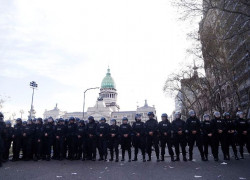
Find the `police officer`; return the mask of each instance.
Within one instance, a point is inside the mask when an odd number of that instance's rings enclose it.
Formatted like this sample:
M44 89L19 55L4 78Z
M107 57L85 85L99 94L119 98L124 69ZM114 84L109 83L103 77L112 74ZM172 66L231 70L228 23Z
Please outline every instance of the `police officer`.
M26 161L30 160L32 157L32 138L34 134L34 128L33 130L32 120L30 119L26 122L27 121L23 121L22 133L23 147L23 157L22 159Z
M190 110L189 113L189 117L186 122L186 131L188 139L189 151L189 161L192 161L193 159L193 148L196 141L196 144L200 153L200 154L202 161L205 161L204 154L202 146L202 142L200 129L201 129L200 125L200 121L196 116L196 114L194 110Z
M128 151L128 155L129 159L128 162L131 162L131 138L132 128L128 123L128 119L127 117L123 117L122 122L121 126L120 124L119 132L121 139L122 158L121 162L122 161L126 160L125 159L125 153L126 149Z
M8 161L9 157L9 152L11 145L12 141L13 127L11 127L11 123L12 122L8 121L4 124L6 124L6 127L4 129L4 147L5 145L3 156L3 161Z
M216 111L214 113L214 119L212 120L214 128L213 129L213 133L214 149L215 161L218 161L218 152L219 144L221 144L222 151L224 156L224 160L226 160L228 159L226 151L226 125L224 120L220 118L222 117L221 116L220 112Z
M116 119L112 119L111 121L110 130L109 142L110 156L111 156L110 161L113 161L114 157L114 151L115 149L116 160L114 161L118 162L119 160L119 148L118 150L119 142L119 126L116 125Z
M186 129L185 125L186 127L185 120L184 122L181 118L181 114L180 112L176 112L175 115L175 119L172 123L172 128L174 136L174 142L176 157L175 161L180 161L179 155L180 155L179 145L180 146L181 146L183 158L183 161L187 161L186 154L186 144L187 144L185 131Z
M97 131L96 129L97 133L98 141L99 154L100 156L99 161L105 160L106 162L107 160L107 150L108 140L109 130L109 126L106 122L106 119L103 117L102 117L99 124L97 126Z
M21 118L17 118L16 120L16 124L14 125L13 136L12 134L13 142L13 156L12 161L18 161L19 159L20 152L22 144L22 120Z
M66 135L67 130L65 124L64 126L64 122L63 118L60 118L58 121L57 125L55 127L55 133L56 141L55 139L56 149L57 153L55 157L56 160L61 160L59 161L63 160L64 152L64 146Z
M250 153L250 119L248 119L247 122L248 126L247 133L247 148L249 155Z
M224 112L226 113L223 113L223 117L225 121L226 125L226 155L229 161L230 159L229 147L231 146L233 150L234 154L236 160L239 160L237 153L236 142L235 140L236 136L235 138L236 130L236 126L235 121L234 121L230 118L230 114L228 112Z
M34 135L35 142L34 147L35 150L33 160L36 161L41 159L42 155L42 136L43 136L42 132L43 122L42 118L37 118L36 121L36 123Z
M165 113L164 112L161 116L162 120L163 121L159 122L159 127L158 125L160 136L161 153L161 161L164 161L165 151L166 145L167 143L168 151L171 157L171 161L174 161L174 153L172 148L171 135L171 130L172 130L170 121L168 119L168 115Z
M48 122L45 122L42 129L43 137L43 144L45 152L44 151L45 157L45 159L48 161L50 161L51 157L51 146L53 145L54 137L54 121L52 117L49 117L48 120Z
M151 161L152 146L154 146L155 151L157 159L157 162L159 162L159 149L158 142L159 144L158 133L158 123L154 118L154 113L152 112L148 112L149 121L148 119L145 124L146 137L146 141L147 151L149 159L146 161Z
M69 152L68 155L68 159L72 160L76 159L76 150L77 136L76 132L77 130L77 126L75 122L75 118L74 117L70 117L69 119L69 123L67 127L67 136L68 148Z
M238 135L239 151L240 151L241 159L244 159L244 151L243 149L247 142L247 134L248 126L247 122L244 118L244 115L242 111L241 111L237 112L237 114L238 119L236 121L236 127Z
M92 160L93 161L97 160L96 159L96 150L97 142L96 129L97 125L95 121L93 116L89 116L88 118L89 122L86 126L87 141L88 155L88 159Z
M2 165L2 161L4 160L2 160L4 149L5 148L4 145L3 136L5 125L4 120L4 116L0 111L0 168Z
M133 138L132 138L134 149L134 153L135 153L133 161L137 161L138 157L137 159L138 153L138 149L141 149L143 160L143 162L146 162L145 155L146 142L145 135L145 126L144 122L141 122L141 114L136 114L135 119L135 121L132 126L133 134Z
M213 135L213 122L211 122L210 116L208 114L204 114L203 117L203 122L201 124L202 135L203 145L204 151L205 161L208 161L208 148L210 144L212 155L213 153L214 158L216 157L214 153Z
M77 128L77 158L79 161L82 157L82 161L84 161L86 157L86 132L84 120L80 120L78 125Z

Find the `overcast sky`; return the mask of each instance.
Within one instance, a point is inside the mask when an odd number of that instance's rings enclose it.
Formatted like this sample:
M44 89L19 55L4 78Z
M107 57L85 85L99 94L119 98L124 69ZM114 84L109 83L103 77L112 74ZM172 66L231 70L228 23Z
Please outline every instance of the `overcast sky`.
M147 98L149 105L155 105L158 115L164 112L171 113L174 109L174 99L165 95L162 90L164 82L170 73L177 70L181 63L186 60L186 49L191 45L185 36L191 28L189 24L178 20L179 16L176 8L172 7L169 0L69 0L0 0L0 96L11 96L4 105L3 111L7 118L14 112L20 117L20 109L24 109L26 118L30 107L32 90L29 86L29 81L37 81L39 88L35 91L34 106L38 116L42 116L45 109L53 109L56 103L61 110L70 112L75 111L82 111L83 91L87 88L100 86L109 65L111 70L111 75L115 80L118 93L118 103L122 110L136 110L137 105L142 106ZM99 90L95 90L87 92L86 108L95 104Z

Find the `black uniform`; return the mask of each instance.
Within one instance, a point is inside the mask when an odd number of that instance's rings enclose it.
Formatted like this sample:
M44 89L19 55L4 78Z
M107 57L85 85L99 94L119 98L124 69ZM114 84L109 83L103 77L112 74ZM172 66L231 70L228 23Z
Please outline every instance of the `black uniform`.
M4 122L0 122L0 168L2 166L2 162L3 160L2 159L4 151L4 147L5 148L3 139L4 133L5 123Z
M186 129L188 138L189 152L189 160L192 160L193 158L193 148L195 143L195 141L198 148L202 159L204 160L204 155L202 146L202 142L200 128L201 130L200 124L200 120L196 117L191 117L187 119L186 124ZM194 135L193 132L196 131L196 132Z
M109 160L113 161L114 150L115 150L116 158L117 162L119 158L119 148L118 150L119 142L119 127L116 125L111 125L110 128L109 144L109 146L111 159ZM112 133L115 136L113 137L112 138Z
M43 125L41 124L37 124L35 127L34 137L35 141L35 155L34 159L37 160L39 160L41 158L42 154L42 143L43 145L42 141L43 137L42 129Z
M53 122L49 122L51 123L48 123L44 125L43 126L42 131L43 135L43 139L44 153L46 157L47 158L45 159L49 161L51 157L51 146L53 145L54 137L54 127Z
M96 160L96 150L97 142L96 129L97 125L94 121L89 123L86 126L87 141L87 145L88 151L87 149L88 155L88 159Z
M162 160L164 160L165 151L166 145L167 144L169 155L170 153L171 158L173 158L174 154L172 147L171 136L171 132L172 128L171 127L171 122L170 124L169 120L164 120L160 122L159 121L158 129L159 127L160 138L161 152Z
M9 159L9 152L11 145L11 143L13 139L12 137L13 133L13 127L5 127L3 131L4 135L3 142L4 140L4 149L3 156L3 160L6 161Z
M246 120L241 118L240 117L237 121L236 119L236 127L238 135L238 141L240 149L239 152L240 150L240 154L242 158L244 157L243 152L244 145L246 145L247 141L247 134L243 134L244 131L248 131L248 124Z
M131 139L132 127L128 124L121 124L119 129L119 133L121 138L121 142L122 154L122 160L124 160L125 154L125 150L127 150L128 151L129 161L131 160ZM126 138L125 135L128 135Z
M224 120L220 118L216 118L212 120L213 126L213 134L214 150L214 155L217 160L218 158L218 154L219 142L221 145L222 150L224 157L225 160L226 156L226 124ZM219 133L219 130L222 130L222 133Z
M85 124L81 124L83 125L78 125L77 130L77 159L81 159L82 157L82 160L85 160L86 154L86 133Z
M149 158L149 160L151 160L152 146L154 146L155 151L157 159L158 161L159 157L159 148L158 143L159 145L158 130L158 122L154 119L151 119L147 120L145 124L146 140L147 151ZM153 132L153 136L149 135L150 132Z
M247 122L248 126L247 133L247 148L249 155L250 153L250 119L248 119Z
M229 158L230 158L229 147L230 146L232 146L233 151L236 159L237 157L238 159L236 144L236 125L234 120L230 119L225 119L226 123L226 153L228 157Z
M145 159L145 151L146 145L145 128L145 124L143 122L138 121L134 122L132 126L133 134L133 143L135 154L134 159L136 162L138 154L138 149L140 148L142 153L143 159L144 161Z
M106 122L102 122L98 124L97 127L96 131L97 131L98 142L98 146L100 158L99 160L103 160L103 157L106 161L107 159L107 148L108 142L109 130L109 126Z
M27 124L27 125L22 127L22 132L23 148L23 158L24 160L28 160L32 158L32 140L34 133L33 125L31 124Z
M185 150L187 143L185 131L186 128L185 121L184 121L180 119L175 119L172 123L172 128L174 136L174 140L175 152L177 157L176 160L179 160L179 156L180 152L179 147L180 145L182 150L183 159L186 160L186 148ZM182 133L180 134L177 133L180 131L182 131Z
M66 135L67 130L65 125L61 124L57 124L55 127L55 133L56 141L55 139L56 148L56 152L59 154L56 154L55 159L57 159L62 160L64 155L64 149L65 151L64 147Z
M76 159L76 153L77 137L77 125L74 123L69 123L67 127L67 135L68 151L68 158L71 159L71 160Z
M208 159L208 148L210 144L211 150L211 151L214 157L216 157L214 153L214 148L213 137L214 136L213 131L214 125L213 127L213 122L209 120L204 120L201 124L202 136L204 151L205 158ZM211 134L212 136L208 136L208 134Z
M13 136L13 161L15 161L19 160L19 157L22 144L22 124L21 124L17 123L19 124L14 125Z

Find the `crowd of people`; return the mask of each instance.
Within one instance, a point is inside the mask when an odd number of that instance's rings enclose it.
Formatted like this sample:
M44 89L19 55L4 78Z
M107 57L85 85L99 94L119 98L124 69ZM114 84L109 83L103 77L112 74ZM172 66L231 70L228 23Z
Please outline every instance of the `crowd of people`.
M184 161L193 161L193 149L195 144L198 148L200 155L202 161L208 161L208 152L210 147L215 162L219 160L218 155L220 145L225 160L230 160L229 148L232 147L235 160L243 159L244 155L243 151L245 145L250 154L250 120L245 119L243 112L237 112L237 119L232 119L229 113L226 112L221 116L220 112L215 111L212 118L206 113L201 121L197 117L195 111L189 110L189 117L186 121L182 120L180 112L176 112L174 121L170 122L166 113L162 114L160 123L157 121L153 112L148 112L148 119L145 123L141 121L141 114L136 114L135 121L131 126L125 116L122 120L122 124L118 126L115 119L111 120L109 125L104 117L97 123L92 115L88 117L88 122L72 117L68 119L59 119L55 120L51 117L47 119L38 118L24 121L20 118L16 119L16 122L13 128L10 121L4 121L4 115L0 112L0 166L9 159L11 147L13 155L12 160L13 162L21 160L27 161L32 160L36 161L40 159L50 161L51 159L60 160L68 159L69 160L89 160L96 161L97 149L99 153L99 161L108 161L108 149L110 153L109 160L119 162L119 145L121 145L122 156L121 161L125 161L125 153L127 150L129 162L138 160L138 151L141 150L142 158L142 162L151 161L152 148L155 151L157 162L164 161L166 145L171 159L171 161L180 161L180 146ZM132 160L131 153L131 147L134 147L134 155ZM188 144L188 160L185 152ZM238 155L237 146L239 146L240 158ZM146 161L146 154L148 157Z

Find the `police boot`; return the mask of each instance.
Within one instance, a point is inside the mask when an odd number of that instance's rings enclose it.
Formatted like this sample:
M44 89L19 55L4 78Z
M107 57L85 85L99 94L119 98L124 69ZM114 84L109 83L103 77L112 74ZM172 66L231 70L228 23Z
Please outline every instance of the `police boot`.
M180 161L179 155L177 155L175 160L173 161Z
M186 163L187 159L185 155L184 154L183 157L183 161L185 161Z
M128 154L129 158L128 162L131 162L131 151L129 151Z
M143 162L146 162L145 155L144 153L143 156Z
M138 159L137 160L137 155L135 155L134 159L131 161L137 161Z
M171 157L171 161L174 162L175 160L174 161L174 156L172 155Z
M240 159L244 159L244 157L243 153L240 153L241 156Z
M111 159L110 157L109 161L113 161L113 156L114 156L113 152L110 152Z
M233 154L235 155L235 160L239 160L239 158L237 154L238 153Z
M104 161L103 156L99 156L101 157L97 160L99 161L103 161L103 159Z
M160 162L159 156L158 154L156 162Z
M116 153L116 158L115 162L118 162L119 160L119 155L120 154Z
M192 161L193 159L193 155L191 154L189 154L189 159L187 160Z
M203 155L205 156L205 161L208 161L208 154Z
M123 152L122 150L122 157L121 161L124 161L125 159L124 160L125 154L124 150Z
M146 161L151 161L151 155L148 155L148 160Z
M161 161L164 161L164 156L162 154L161 159Z

